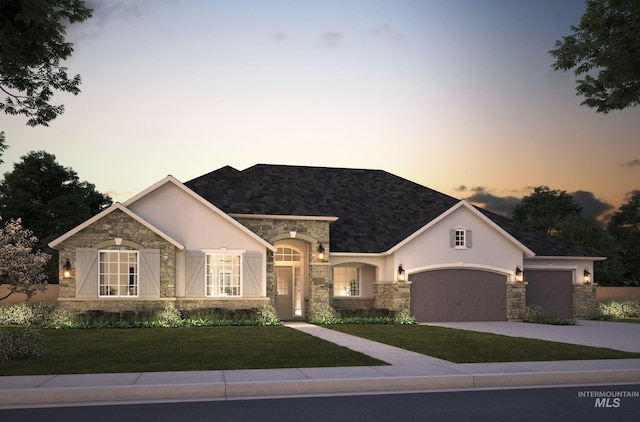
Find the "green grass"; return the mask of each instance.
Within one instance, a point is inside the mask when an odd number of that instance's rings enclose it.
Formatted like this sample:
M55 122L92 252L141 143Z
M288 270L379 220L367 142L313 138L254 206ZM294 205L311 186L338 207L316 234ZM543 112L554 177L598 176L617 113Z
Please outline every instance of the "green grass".
M635 323L640 323L640 318L615 318L608 321L611 321L616 322Z
M17 375L174 371L314 367L385 365L387 364L367 356L283 326L250 326L246 327L199 327L177 328L111 329L84 329L40 330L45 337L45 352L43 357L0 362L0 375Z
M500 362L536 361L611 359L640 358L640 353L630 353L608 349L553 342L447 328L421 325L332 325L327 328L376 341L449 361L459 363Z

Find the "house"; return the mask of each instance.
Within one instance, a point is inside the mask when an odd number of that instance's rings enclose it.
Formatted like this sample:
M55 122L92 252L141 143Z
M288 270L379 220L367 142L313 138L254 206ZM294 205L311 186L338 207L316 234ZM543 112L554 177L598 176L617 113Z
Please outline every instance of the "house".
M281 319L309 318L318 307L328 304L337 309L369 309L408 310L421 321L516 320L526 305L540 304L550 315L584 317L595 304L595 284L591 279L594 261L604 259L589 251L444 194L381 170L373 170L260 164L241 171L227 166L182 184L170 175L122 204L117 203L51 242L50 246L60 251L60 305L77 312L97 309L113 311L136 310L173 306L179 309L210 308L244 309L272 303Z

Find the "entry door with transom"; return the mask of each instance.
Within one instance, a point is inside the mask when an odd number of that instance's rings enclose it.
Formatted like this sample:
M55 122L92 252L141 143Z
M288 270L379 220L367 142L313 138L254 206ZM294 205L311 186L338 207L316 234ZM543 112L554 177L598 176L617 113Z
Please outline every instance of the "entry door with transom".
M278 317L282 319L297 318L304 317L303 312L304 294L302 273L303 267L302 254L295 249L286 247L279 247L275 255L275 271L276 285L275 306Z

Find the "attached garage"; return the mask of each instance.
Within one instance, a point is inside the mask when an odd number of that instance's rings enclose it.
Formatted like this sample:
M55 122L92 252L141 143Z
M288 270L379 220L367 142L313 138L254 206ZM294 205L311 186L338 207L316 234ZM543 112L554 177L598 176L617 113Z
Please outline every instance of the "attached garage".
M449 321L479 321L506 320L506 285L507 279L506 275L483 271L462 269L428 271L414 274L410 276L411 286L411 312L420 322Z
M525 281L528 283L526 293L526 305L540 305L544 310L546 315L558 316L562 318L568 318L572 317L572 287L573 271L526 270L525 275Z

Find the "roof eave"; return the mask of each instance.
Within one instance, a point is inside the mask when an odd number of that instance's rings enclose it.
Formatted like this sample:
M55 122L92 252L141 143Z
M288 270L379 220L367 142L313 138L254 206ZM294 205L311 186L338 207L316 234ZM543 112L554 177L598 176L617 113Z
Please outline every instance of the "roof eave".
M174 239L170 236L124 206L123 204L116 202L106 209L57 238L48 243L48 246L54 249L57 245L83 230L85 228L98 221L105 216L117 210L120 210L136 221L166 240L172 244L180 250L184 250L184 245Z
M188 195L209 209L214 212L233 225L254 239L273 252L278 250L272 245L253 232L216 206L189 188L181 182L172 176L169 175L164 178L135 196L125 202L124 205L128 206L167 183L172 183Z
M496 223L487 217L466 201L464 198L427 223L422 227L388 250L387 254L393 253L430 228L460 208L465 207L486 223L502 234L507 239L523 251L525 258L533 257L536 254L529 248L506 231Z

